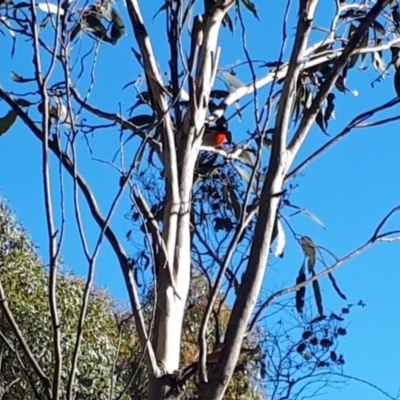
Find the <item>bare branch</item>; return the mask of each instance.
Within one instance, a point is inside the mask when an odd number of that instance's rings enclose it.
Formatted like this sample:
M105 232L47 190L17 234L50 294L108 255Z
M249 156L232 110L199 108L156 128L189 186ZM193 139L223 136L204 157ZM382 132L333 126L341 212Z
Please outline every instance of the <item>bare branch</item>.
M56 142L48 140L49 148L61 161L67 172L75 179L83 194L87 202L93 217L99 227L104 233L118 259L123 274L130 299L137 326L140 341L144 348L147 348L148 366L156 376L159 372L154 352L151 346L148 342L142 310L140 303L139 297L130 265L129 260L124 250L117 237L110 227L106 225L106 221L99 210L96 200L88 185L81 175L75 172L74 166L67 154L61 151ZM39 140L43 140L43 133L28 116L8 94L0 87L0 98L6 101Z
M263 312L278 298L289 293L294 292L327 275L331 273L342 265L369 248L373 244L392 234L392 232L388 232L380 235L379 232L391 216L400 211L400 205L392 209L382 220L379 224L372 237L360 246L343 257L335 261L335 263L321 272L317 273L310 278L300 283L280 290L271 295L262 305L257 311L253 317L251 322L247 330L246 335L250 334L254 329L258 320ZM399 241L399 238L395 239Z
M44 372L41 368L30 349L25 339L23 334L14 318L7 301L3 286L0 281L0 305L3 314L8 322L10 327L13 331L21 347L31 366L37 375L41 382L45 391L46 395L48 399L52 399L52 391L51 382L48 376Z

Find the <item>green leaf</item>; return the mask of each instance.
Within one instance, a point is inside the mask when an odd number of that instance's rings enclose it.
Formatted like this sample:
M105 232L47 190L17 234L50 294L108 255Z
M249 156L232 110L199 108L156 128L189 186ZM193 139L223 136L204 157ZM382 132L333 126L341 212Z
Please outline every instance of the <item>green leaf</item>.
M384 35L386 34L386 30L383 25L378 22L376 20L371 23L370 27L380 34Z
M369 31L367 30L361 41L360 46L362 48L367 48L368 46L369 35ZM364 61L367 55L367 53L366 52L361 54L361 60Z
M317 124L323 132L325 134L327 134L326 129L326 127L324 115L324 110L325 109L321 108L318 113L316 117L316 122Z
M4 117L0 118L0 136L7 132L13 124L15 121L17 117L17 113L13 110L10 110Z
M237 165L235 165L235 167L238 172L242 178L247 184L249 183L251 179L251 175L244 169L241 167Z
M345 81L344 77L340 75L337 79L335 83L335 87L340 91L344 93L346 93L347 90L345 86Z
M351 56L348 64L348 68L350 69L354 67L357 62L360 55L361 54L354 54L356 55ZM350 25L348 36L348 40L350 40L351 37L357 29L357 28L352 22Z
M34 104L27 100L20 98L22 99L16 99L15 102L21 107L28 107Z
M232 33L234 30L233 23L228 13L226 13L223 19L222 23L223 27L228 26L228 28Z
M238 158L245 164L249 166L250 167L254 167L256 161L254 156L254 152L249 149L244 149L240 154Z
M306 215L316 222L319 225L323 228L325 229L325 227L323 223L321 221L316 215L305 209L291 204L286 204L290 207L294 208L300 212ZM294 215L298 213L295 213L291 215Z
M245 86L244 83L237 78L233 71L229 72L223 72L222 74L228 83L228 85L236 89L240 88L244 86Z
M241 210L242 208L238 197L233 187L229 190L229 191L231 203L233 210L235 216L237 220L239 220L241 215Z
M14 72L12 72L11 75L11 79L16 82L21 83L25 83L35 81L35 79L33 78L24 78L16 73Z
M163 5L162 5L154 15L152 19L153 23L158 14L162 12L163 11L167 10L168 6L168 2L167 2Z
M257 19L258 21L259 19L256 7L254 3L250 0L241 0L243 4Z

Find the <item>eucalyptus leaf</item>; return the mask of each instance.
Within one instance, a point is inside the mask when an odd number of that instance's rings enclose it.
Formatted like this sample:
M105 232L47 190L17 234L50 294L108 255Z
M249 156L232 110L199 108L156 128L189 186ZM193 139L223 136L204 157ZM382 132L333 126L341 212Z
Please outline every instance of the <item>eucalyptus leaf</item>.
M305 299L306 287L304 286L302 287L296 291L295 300L296 306L296 310L300 313L302 313L304 306ZM300 269L300 270L296 280L296 285L303 283L306 279L306 276L304 270L304 263Z
M234 214L237 220L239 220L241 215L241 210L242 208L238 197L233 187L229 191L231 202Z
M298 212L302 213L306 215L316 222L319 225L323 228L325 229L325 226L317 216L304 208L296 206L297 205L287 204L290 207L294 208L299 211Z
M320 315L323 315L323 311L322 298L321 292L318 280L316 280L312 282L313 289L314 291L314 295L316 303L317 309Z
M244 86L244 83L239 80L233 73L226 72L222 73L222 74L230 86L234 87L235 89L240 88Z
M33 78L25 78L21 76L14 72L12 72L10 77L11 77L12 80L19 83L26 83L35 81L35 79Z
M259 19L256 7L254 3L250 0L241 0L243 4L257 19L258 21Z
M304 253L308 260L308 267L309 271L313 271L315 266L316 260L316 246L310 238L306 236L303 236L300 240L300 244Z
M400 68L397 68L394 77L394 84L395 90L397 94L398 97L400 97Z
M112 24L110 36L112 44L116 44L119 39L125 34L125 26L122 18L116 9L112 8L111 13Z
M18 99L16 99L15 102L21 107L28 107L34 104L27 100L22 98Z
M17 117L17 113L13 110L10 110L4 117L0 118L0 136L7 132L11 127L14 123Z
M37 6L41 11L46 12L50 14L56 14L60 13L60 15L64 15L64 9L60 8L58 5L46 2L47 3L38 3Z
M277 235L275 253L274 252L275 257L283 257L284 251L286 244L286 237L285 232L281 223L279 219L277 217L276 223L277 231Z
M245 164L251 167L254 167L256 161L254 155L254 154L251 150L245 149L240 154L238 158Z

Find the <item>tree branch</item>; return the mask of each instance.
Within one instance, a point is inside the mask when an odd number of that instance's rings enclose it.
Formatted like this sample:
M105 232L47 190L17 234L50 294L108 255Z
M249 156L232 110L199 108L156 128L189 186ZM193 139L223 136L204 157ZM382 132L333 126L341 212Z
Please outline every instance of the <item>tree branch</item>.
M147 357L148 365L154 375L159 375L159 370L153 349L151 345L148 341L142 309L134 279L128 258L124 250L117 237L110 227L106 225L106 222L99 209L95 198L88 185L81 175L74 172L74 166L68 155L60 150L56 142L49 141L49 148L60 160L63 166L73 179L75 178L87 202L92 215L99 227L104 233L118 259L124 278L134 315L140 340L143 347L147 349ZM40 141L44 141L43 133L30 118L26 112L21 109L18 105L0 85L0 96L17 114L33 133Z

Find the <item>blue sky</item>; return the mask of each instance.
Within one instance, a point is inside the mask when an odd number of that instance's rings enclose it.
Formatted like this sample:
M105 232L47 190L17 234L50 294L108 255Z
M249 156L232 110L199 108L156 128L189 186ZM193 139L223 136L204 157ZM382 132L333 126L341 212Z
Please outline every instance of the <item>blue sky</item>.
M317 243L342 256L369 238L379 222L389 210L400 203L400 146L399 121L388 125L356 130L305 169L293 182L299 185L290 198L291 202L316 214L325 226L325 230L306 217L298 216L291 220L297 232L310 237ZM376 245L335 272L335 276L349 303L366 302L367 308L354 308L346 320L348 324L348 335L342 339L339 349L346 357L345 372L375 384L395 397L400 387L400 324L398 303L400 305L400 245L395 243ZM39 253L46 259L46 234L41 173L40 144L18 120L12 130L0 138L0 194L5 197L38 246ZM126 110L135 101L133 87L120 91L126 83L137 78L140 72L134 57L130 51L132 34L127 21L127 34L117 46L101 45L98 63L97 82L91 101L98 106L111 111ZM393 84L393 69L384 81L372 88L370 83L377 76L372 67L367 71L351 70L347 80L348 89L359 91L359 96L339 93L336 98L336 119L330 122L329 132L336 135L356 115L392 99L395 95ZM246 10L242 10L246 24L247 48L253 59L273 62L278 58L282 24L283 2L256 2L261 22L256 21ZM302 261L301 250L290 239L284 259L273 262L267 273L264 290L272 290L293 282ZM80 167L98 196L100 206L105 210L118 186L118 175L104 164L82 161ZM158 2L144 2L142 9L160 66L165 69L168 57L163 14L152 20ZM122 276L107 245L100 257L96 278L97 283L108 288L117 298L126 299ZM350 381L339 392L326 387L321 398L328 400L383 399L382 395L365 385ZM23 48L18 48L15 58L0 69L0 85L16 91L23 92L22 86L10 84L9 75L11 70L25 76L31 73L31 59ZM222 55L220 66L225 67L246 59L241 47L239 22L234 35L225 29L221 36ZM72 219L67 221L67 233L63 255L66 264L79 274L86 274L81 252L76 244L77 231ZM118 137L99 131L91 139L96 156L106 158L118 143ZM247 131L254 131L253 110L249 107L243 114L243 120L233 119L230 127L237 142L245 140ZM316 126L312 131L299 155L300 161L328 139ZM346 305L334 292L326 278L321 282L325 307L334 311ZM131 225L124 217L129 203L124 199L112 226L122 237ZM331 6L322 0L318 12L318 23L323 24ZM236 70L238 78L245 82L251 79L248 68L241 67ZM85 221L93 239L97 230L88 217ZM82 138L80 148L82 159L90 156ZM8 50L11 42L4 35L0 40ZM395 115L400 109L399 105L384 115ZM0 102L0 115L6 114L7 108ZM289 25L288 33L290 45L293 25ZM256 68L256 73L260 76L267 70ZM260 101L265 100L266 92L260 92ZM72 193L67 179L66 193ZM294 7L290 21L297 14ZM118 2L118 9L123 10L123 4ZM67 204L67 214L73 211ZM104 182L115 182L110 187ZM92 39L85 38L88 46ZM132 248L125 242L128 252ZM224 88L219 80L218 87ZM397 229L400 222L397 216Z

